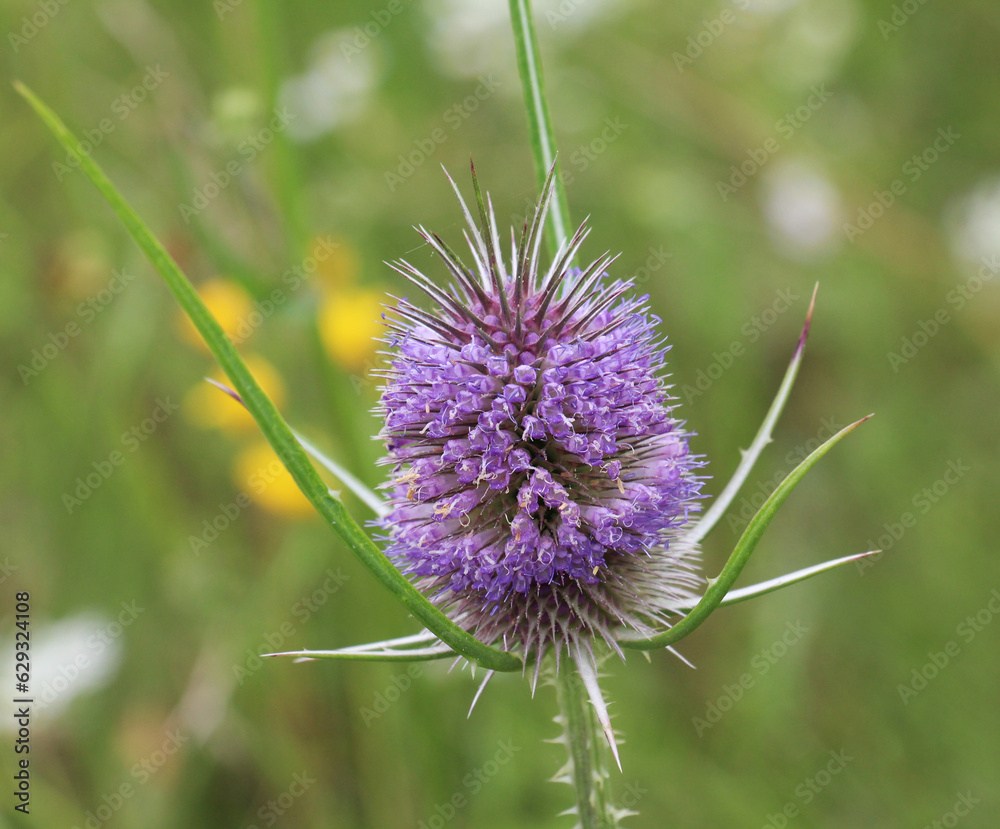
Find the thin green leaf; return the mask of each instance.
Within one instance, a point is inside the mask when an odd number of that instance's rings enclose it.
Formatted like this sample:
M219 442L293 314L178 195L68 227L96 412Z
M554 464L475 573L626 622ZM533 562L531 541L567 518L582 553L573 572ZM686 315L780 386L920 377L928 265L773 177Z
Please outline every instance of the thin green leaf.
M522 83L529 124L529 130L537 181L542 186L549 170L555 166L555 195L546 228L546 236L551 254L555 256L559 247L570 234L570 225L568 203L558 166L556 144L545 93L540 55L533 23L529 0L510 0L510 12L519 72Z
M773 429L788 399L800 365L809 331L818 287L818 282L813 293L799 340L776 396L749 448L743 452L741 461L729 482L704 515L687 535L688 540L696 543L701 541L722 517L748 476L764 448L771 442Z
M624 633L618 640L623 647L646 650L662 648L673 644L691 633L706 620L723 601L749 559L768 525L784 501L809 470L835 445L848 434L872 416L870 415L843 429L824 443L799 464L782 482L765 502L751 520L737 543L729 560L718 577L710 581L708 588L700 601L682 620L666 631L651 638L633 638Z
M80 167L101 193L164 280L178 303L196 327L272 447L303 493L374 576L421 622L462 655L493 670L510 671L521 669L521 662L516 656L486 645L456 625L405 579L350 515L341 502L332 496L271 400L264 393L189 281L159 242L58 117L23 84L15 83L15 88L24 97L66 150L80 157Z

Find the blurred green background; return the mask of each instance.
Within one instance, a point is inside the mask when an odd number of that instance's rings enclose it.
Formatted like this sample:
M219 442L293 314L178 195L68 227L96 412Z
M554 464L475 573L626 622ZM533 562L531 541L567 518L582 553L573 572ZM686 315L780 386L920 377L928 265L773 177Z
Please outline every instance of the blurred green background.
M987 0L895 4L845 0L739 0L735 3L569 0L537 4L536 20L573 217L593 216L586 256L622 249L617 273L638 275L673 345L668 369L717 493L763 417L789 358L816 281L821 289L801 376L771 447L705 548L707 572L717 571L737 536L739 516L829 430L874 410L877 416L825 459L794 494L766 536L742 583L880 545L882 558L717 614L679 648L697 671L665 653L608 666L607 691L622 735L624 774L610 779L617 797L638 804L628 827L807 827L996 826L1000 820L1000 568L998 560L1000 313L1000 6ZM52 827L569 827L570 790L546 782L562 764L552 688L531 689L519 676L496 677L467 720L476 682L447 662L419 665L259 663L254 652L283 647L335 647L410 633L416 626L317 519L310 517L236 407L201 381L214 365L181 324L170 297L96 192L5 82L0 87L0 334L2 345L2 699L12 696L14 592L31 591L33 636L32 818L11 818L14 732L5 702L0 757L5 825ZM373 332L383 293L407 290L382 261L402 256L442 276L410 225L423 223L458 245L460 217L439 163L466 185L470 153L506 224L518 221L536 190L505 5L501 0L366 2L4 0L0 15L2 75L26 81L66 119L224 318L290 420L372 485L379 481ZM313 271L292 289L295 267Z

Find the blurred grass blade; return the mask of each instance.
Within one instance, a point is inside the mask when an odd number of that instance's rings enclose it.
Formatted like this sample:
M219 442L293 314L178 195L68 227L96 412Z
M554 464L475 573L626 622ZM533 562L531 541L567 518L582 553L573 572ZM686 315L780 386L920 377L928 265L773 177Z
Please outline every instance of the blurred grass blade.
M570 235L569 209L564 187L559 173L556 144L544 88L541 61L530 8L530 0L510 0L510 13L519 72L521 78L528 118L530 136L537 182L542 187L551 168L555 169L554 184L555 192L546 229L546 236L551 255L556 256L559 247Z
M191 284L164 248L59 118L24 85L16 81L15 88L24 97L66 150L80 158L80 167L109 203L130 234L162 277L178 303L196 327L268 441L302 492L376 578L417 618L457 652L493 670L512 671L521 668L521 661L513 655L486 645L456 625L415 588L392 564L350 515L340 501L333 498L273 403L262 390Z
M428 661L458 656L451 648L444 646L440 648L431 648L404 650L374 650L370 651L356 650L306 650L282 652L263 654L264 657L295 657L297 661L310 661L318 659L332 659L362 661L395 662L415 661Z
M696 543L701 541L722 517L748 476L764 448L771 442L773 429L784 408L797 375L802 358L811 323L818 287L818 282L814 289L802 331L792 358L775 398L749 448L743 452L741 461L729 482L710 507L687 536L689 540Z
M634 638L628 633L623 634L618 640L622 646L645 650L662 648L675 643L692 632L706 620L723 601L753 552L768 525L784 501L805 475L829 450L848 434L872 416L870 415L849 425L828 440L803 460L782 482L765 502L751 520L737 543L729 560L718 577L709 581L709 587L697 605L678 623L666 631L651 638Z

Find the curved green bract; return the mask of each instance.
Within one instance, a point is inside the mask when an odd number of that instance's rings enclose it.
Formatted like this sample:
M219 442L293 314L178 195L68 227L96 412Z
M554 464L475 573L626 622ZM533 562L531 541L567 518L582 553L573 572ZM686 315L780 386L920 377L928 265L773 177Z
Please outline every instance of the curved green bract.
M486 645L455 624L425 597L400 573L351 516L341 502L333 497L273 403L262 390L217 322L203 303L192 285L164 248L56 114L21 83L15 83L15 88L28 102L65 149L79 157L80 167L105 198L135 241L162 277L176 300L198 330L220 365L228 376L265 437L308 500L378 580L424 625L458 653L492 670L514 671L522 668L521 660L514 655Z
M818 282L814 289L801 334L791 360L772 404L765 416L764 420L749 447L743 453L742 459L732 477L706 512L686 536L687 541L696 543L701 541L711 530L721 518L739 491L763 450L772 440L773 429L788 399L804 354L804 350L810 327L818 289Z
M618 640L623 647L645 650L664 648L687 636L705 621L723 601L749 559L768 525L790 493L812 467L838 442L871 416L870 415L843 429L824 443L799 464L782 482L765 502L751 520L736 545L730 558L718 577L710 582L709 586L702 598L690 613L668 630L651 638L632 639L622 636Z

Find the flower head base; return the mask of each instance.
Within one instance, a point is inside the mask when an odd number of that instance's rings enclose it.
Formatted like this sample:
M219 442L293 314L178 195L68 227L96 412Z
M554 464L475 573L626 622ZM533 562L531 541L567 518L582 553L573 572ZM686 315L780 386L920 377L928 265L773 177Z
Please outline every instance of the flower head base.
M692 472L701 462L688 453L688 435L671 413L672 398L658 373L666 351L642 297L629 297L631 282L611 279L605 271L615 257L604 255L584 270L569 265L588 233L584 225L561 248L547 272L539 272L540 233L552 194L548 186L519 241L512 237L509 266L502 258L492 204L485 208L476 182L482 232L463 203L475 269L470 271L438 237L417 229L444 262L454 281L451 292L438 287L405 261L393 265L439 304L432 313L400 299L388 342L394 349L381 400L388 463L394 465L389 513L380 523L388 533L387 554L460 624L481 639L539 657L550 649L602 639L617 650L611 630L625 625L641 632L662 627L667 615L696 583L694 549L676 540L699 496L700 481Z

